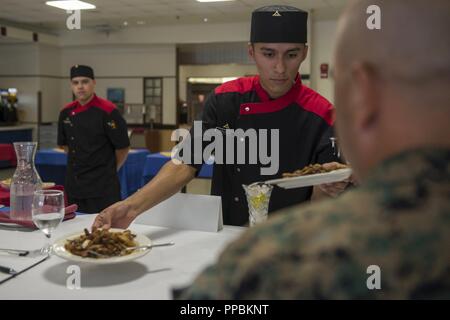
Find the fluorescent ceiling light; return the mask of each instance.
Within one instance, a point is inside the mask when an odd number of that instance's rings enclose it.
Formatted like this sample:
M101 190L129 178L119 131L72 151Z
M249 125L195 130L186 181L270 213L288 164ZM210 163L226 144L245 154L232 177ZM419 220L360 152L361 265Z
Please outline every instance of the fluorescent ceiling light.
M199 2L222 2L231 1L235 1L233 0L196 0Z
M47 5L55 7L66 10L78 10L95 9L96 7L95 5L85 2L77 0L62 0L58 1L47 1L46 4Z
M194 84L198 83L207 84L221 84L225 82L237 79L237 77L225 77L217 78L211 77L207 78L195 77L189 77L188 79L188 83Z

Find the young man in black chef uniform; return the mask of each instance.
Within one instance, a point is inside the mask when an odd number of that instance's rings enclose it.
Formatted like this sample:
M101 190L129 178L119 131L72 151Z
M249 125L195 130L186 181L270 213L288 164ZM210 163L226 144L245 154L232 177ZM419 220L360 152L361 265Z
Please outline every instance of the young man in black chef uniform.
M79 212L90 213L97 213L114 203L121 200L120 185L117 172L126 160L130 144L128 136L126 123L113 103L95 95L95 81L93 69L89 66L75 65L70 70L71 87L76 100L65 106L60 112L58 124L58 145L64 148L68 155L67 170L65 180L65 189L70 203L77 203Z
M216 88L206 101L201 119L203 131L213 128L220 130L226 135L227 129L265 129L270 130L279 129L279 168L275 175L261 175L261 164L214 164L211 195L221 195L224 224L241 225L248 223L248 205L242 185L280 177L283 172L291 172L312 163L329 163L337 160L330 143L334 118L333 106L324 98L312 90L302 85L298 71L307 54L307 12L288 6L271 6L258 9L252 13L251 36L248 52L256 64L260 76L243 78L228 82ZM193 165L191 160L190 164L176 164L169 161L148 184L133 196L106 209L97 218L93 226L126 228L139 214L166 199L177 192L200 172L201 164ZM311 199L313 187L286 190L275 187L271 195L269 212ZM344 190L346 182L333 184L324 190L335 195Z

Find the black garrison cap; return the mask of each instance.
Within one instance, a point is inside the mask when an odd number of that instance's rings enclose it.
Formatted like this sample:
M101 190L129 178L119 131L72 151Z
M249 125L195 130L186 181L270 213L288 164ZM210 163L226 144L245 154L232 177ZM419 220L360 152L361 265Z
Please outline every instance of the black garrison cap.
M275 5L277 6L267 6L256 9L252 14L251 31L250 42L253 43L261 42L268 43L307 43L307 22L308 14L307 12L291 6Z
M94 72L92 68L88 66L84 65L76 65L72 67L71 66L70 75L70 79L72 79L75 77L87 77L93 79L94 79Z

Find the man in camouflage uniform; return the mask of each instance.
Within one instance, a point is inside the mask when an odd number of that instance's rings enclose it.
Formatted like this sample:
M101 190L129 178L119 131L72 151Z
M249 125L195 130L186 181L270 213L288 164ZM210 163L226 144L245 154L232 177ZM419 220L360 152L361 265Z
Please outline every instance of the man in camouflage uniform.
M263 225L249 230L237 241L231 244L220 257L218 262L204 271L181 297L195 299L409 299L450 298L450 129L448 123L450 116L450 41L441 38L450 28L449 18L450 2L446 0L437 0L430 3L418 0L376 1L356 1L348 7L340 21L335 54L335 71L337 127L343 150L362 185L335 199L286 209ZM381 30L371 30L366 27L368 5L374 4L381 8ZM372 286L372 276L378 276L381 284Z

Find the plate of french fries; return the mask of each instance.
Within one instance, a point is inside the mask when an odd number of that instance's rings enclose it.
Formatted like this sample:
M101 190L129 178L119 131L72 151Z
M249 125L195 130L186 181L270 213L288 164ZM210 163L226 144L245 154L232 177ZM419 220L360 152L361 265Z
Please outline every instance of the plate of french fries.
M69 261L98 264L110 264L126 262L139 258L147 254L151 249L152 242L149 238L141 234L136 234L129 230L117 229L113 228L108 230L102 229L96 229L92 231L87 230L69 235L59 239L53 244L53 252L59 257ZM148 246L145 248L141 247Z
M311 164L293 172L285 173L283 174L283 178L266 181L265 183L279 186L280 187L286 189L305 187L342 181L349 178L353 170L347 165L335 162L334 165L330 165L324 166L320 164Z

